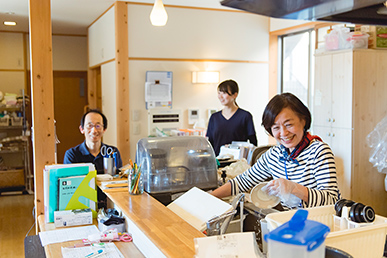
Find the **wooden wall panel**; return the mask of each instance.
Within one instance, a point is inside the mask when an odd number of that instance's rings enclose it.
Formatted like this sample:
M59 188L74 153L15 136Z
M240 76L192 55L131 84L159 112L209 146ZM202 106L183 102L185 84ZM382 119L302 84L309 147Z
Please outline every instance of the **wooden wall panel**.
M376 213L387 217L387 192L385 189L384 181L386 174L377 172L377 170L369 160L369 156L372 150L367 144L366 139L369 133L373 131L376 126L383 118L387 116L387 107L386 103L387 95L387 89L386 85L387 77L387 51L381 50L356 50L354 53L354 68L353 72L354 76L354 100L353 105L354 111L353 130L353 151L352 190L352 199L357 202L373 207Z

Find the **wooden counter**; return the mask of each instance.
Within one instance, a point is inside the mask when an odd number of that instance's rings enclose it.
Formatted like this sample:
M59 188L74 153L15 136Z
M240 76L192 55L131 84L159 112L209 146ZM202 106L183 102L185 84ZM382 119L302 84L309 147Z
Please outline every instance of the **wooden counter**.
M116 209L121 211L125 218L127 230L133 237L133 242L128 243L120 242L114 242L118 248L125 257L193 257L195 256L194 238L205 237L205 235L193 227L150 195L145 192L141 195L130 195L127 188L119 188L102 190L107 196ZM61 257L61 247L67 247L82 243L80 240L47 245L45 248L46 257ZM41 231L54 230L56 229L53 223L45 224L43 215L38 217L39 226ZM97 225L96 219L95 224Z
M205 235L193 227L151 196L145 192L141 195L130 195L128 191L116 192L106 191L105 193L114 204L116 209L121 210L126 219L128 232L132 234L134 243L141 252L147 257L192 257L195 255L194 238L205 237Z
M82 240L78 240L74 241L70 241L52 244L50 244L44 247L46 256L48 258L53 258L62 257L61 247L72 247L76 244L82 244ZM133 242L114 242L117 247L120 251L125 257L143 258L144 256L137 248ZM63 228L56 228L54 223L45 223L44 219L44 215L40 215L38 218L39 227L41 232L52 230L65 229ZM94 224L98 227L96 219L94 219Z

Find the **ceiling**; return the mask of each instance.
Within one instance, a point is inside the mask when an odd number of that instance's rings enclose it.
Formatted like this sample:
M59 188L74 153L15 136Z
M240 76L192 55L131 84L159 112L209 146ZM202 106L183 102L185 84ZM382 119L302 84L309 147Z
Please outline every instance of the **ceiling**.
M87 35L87 27L94 21L107 9L114 4L115 0L51 0L52 33L57 34L72 34ZM0 31L19 31L28 32L28 6L29 0L0 0ZM164 5L173 5L223 9L229 9L220 5L220 0L163 0ZM6 20L17 21L17 26L5 26L2 22ZM154 3L154 0L133 0L127 2Z

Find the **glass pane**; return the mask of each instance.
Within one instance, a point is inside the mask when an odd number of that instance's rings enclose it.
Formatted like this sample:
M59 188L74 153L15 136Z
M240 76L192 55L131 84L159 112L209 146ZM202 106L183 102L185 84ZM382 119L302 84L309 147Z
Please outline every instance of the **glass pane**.
M303 101L305 105L309 106L308 103L308 96L309 74L309 31L304 33L294 35L290 35L283 38L283 53L282 84L282 88L283 92L291 92Z

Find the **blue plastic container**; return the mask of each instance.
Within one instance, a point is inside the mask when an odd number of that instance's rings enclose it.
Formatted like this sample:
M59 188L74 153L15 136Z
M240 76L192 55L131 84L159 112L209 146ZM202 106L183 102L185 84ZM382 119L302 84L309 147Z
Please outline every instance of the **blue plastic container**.
M330 230L329 227L317 221L307 220L308 212L307 210L299 209L293 216L291 220L265 235L264 238L268 243L268 251L267 256L271 258L283 257L292 258L301 258L305 257L312 258L325 258L325 239Z

